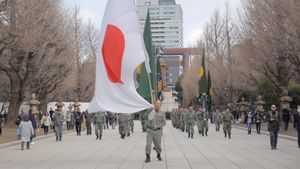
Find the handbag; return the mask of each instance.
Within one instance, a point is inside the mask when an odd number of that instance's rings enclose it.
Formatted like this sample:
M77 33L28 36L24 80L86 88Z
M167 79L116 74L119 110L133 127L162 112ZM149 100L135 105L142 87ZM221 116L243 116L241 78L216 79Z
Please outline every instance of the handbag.
M21 132L20 128L17 128L16 131L16 136L19 140L21 137Z

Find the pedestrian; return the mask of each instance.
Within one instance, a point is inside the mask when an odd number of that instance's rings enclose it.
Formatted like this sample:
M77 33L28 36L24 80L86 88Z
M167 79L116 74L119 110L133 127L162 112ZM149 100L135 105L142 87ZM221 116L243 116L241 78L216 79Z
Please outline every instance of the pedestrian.
M53 121L53 116L55 112L54 111L51 107L49 113L49 114L52 121Z
M0 137L2 134L2 123L4 122L3 117L3 116L0 112Z
M264 114L262 110L256 110L255 117L256 128L257 134L260 134L261 129L261 125L263 117L263 113Z
M183 109L180 115L180 121L181 127L181 131L184 132L186 131L186 127L185 129L186 125L186 121L185 123L186 117L186 115L187 109Z
M34 133L31 137L30 142L31 144L35 144L37 143L33 142L33 138L36 138L36 134L37 126L36 116L32 113L32 110L30 110L29 113L29 117L32 124Z
M68 111L67 110L66 118L66 122L67 130L71 130L72 128L72 112Z
M126 134L129 134L127 133L128 127L128 123L129 125L128 120L128 115L124 113L121 113L119 116L118 120L119 126L119 132L121 136L121 139L125 139Z
M91 125L92 121L91 114L87 111L89 110L86 110L84 115L86 120L85 123L86 121L87 135L92 135L92 130Z
M52 121L48 112L46 112L43 116L41 122L42 127L44 130L44 135L47 135L49 131L49 127L51 127L52 123Z
M165 114L160 111L161 102L156 102L155 105L155 109L150 112L147 117L147 126L146 145L146 158L145 162L147 163L150 162L150 157L152 145L152 141L154 143L154 147L156 152L157 152L157 157L159 161L162 161L161 154L162 150L161 145L161 143L163 128L166 124L166 118Z
M192 105L190 105L189 110L186 115L186 129L188 134L188 138L193 138L194 132L194 128L196 119L196 115L194 110L193 109Z
M134 133L134 115L132 114L130 115L129 116L129 126L131 133Z
M228 134L228 138L231 139L231 135L232 123L233 119L234 121L232 113L231 114L230 109L228 106L225 110L225 112L223 118L223 129L225 138L226 138Z
M289 126L290 117L290 113L286 106L283 106L282 113L282 118L284 126L284 130L287 131Z
M57 141L62 141L62 131L64 119L63 112L56 110L53 116L53 121L55 130L56 140Z
M254 119L254 118L253 114L250 110L247 115L245 115L244 125L245 124L246 124L249 136L251 134L252 126Z
M296 114L295 117L295 119L294 119L297 123L297 127L296 125L297 129L298 139L298 148L300 148L300 105L298 105L297 110L295 114Z
M24 150L24 145L26 142L27 148L28 149L30 149L30 145L31 139L34 134L34 129L32 124L28 115L24 115L21 122L20 123L19 127L20 131L21 139L21 150Z
M104 124L106 123L106 117L104 112L97 112L94 117L94 121L95 129L96 141L97 139L101 140L102 139L103 131Z
M147 113L145 111L141 111L143 112L140 112L140 119L143 133L144 132L148 131L147 130L146 122L147 120Z
M81 130L82 118L82 114L79 107L78 109L77 107L77 109L74 115L75 121L74 119L75 123L75 124L77 136L81 135Z
M276 104L271 106L271 111L267 113L268 126L268 130L270 133L270 141L272 151L277 149L278 133L280 129L280 126L281 118L277 110Z
M204 133L207 137L208 135L208 117L209 119L208 115L209 117L208 113L205 108L202 108L198 115L197 116L198 126L198 130L200 135L204 136Z
M222 122L222 114L218 111L220 110L216 110L215 121L216 131L219 132L220 130L220 126Z

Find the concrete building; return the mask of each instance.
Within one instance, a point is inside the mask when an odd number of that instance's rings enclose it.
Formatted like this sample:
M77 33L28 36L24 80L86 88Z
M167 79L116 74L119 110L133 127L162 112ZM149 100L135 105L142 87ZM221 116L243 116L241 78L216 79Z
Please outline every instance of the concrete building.
M139 17L142 30L144 29L145 21L148 10L149 9L151 20L152 37L154 45L163 47L164 48L182 48L184 43L183 42L183 14L182 9L180 4L176 4L175 0L137 0L137 12Z

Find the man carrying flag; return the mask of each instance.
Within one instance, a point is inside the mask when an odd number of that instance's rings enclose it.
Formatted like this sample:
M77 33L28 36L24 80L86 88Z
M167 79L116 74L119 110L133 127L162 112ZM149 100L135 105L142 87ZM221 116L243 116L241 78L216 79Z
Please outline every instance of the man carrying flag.
M155 109L153 110L152 105L139 95L136 89L134 77L134 72L140 64L146 60L147 55L150 55L152 49L152 44L150 18L148 13L146 24L148 32L144 32L145 44L144 43L140 30L137 13L135 7L135 0L109 0L106 7L102 25L102 31L100 36L101 50L100 56L97 57L96 72L96 81L95 94L89 108L89 113L106 111L119 113L138 112L148 109L152 110L148 115L147 120L147 138L146 153L147 157L146 162L150 162L150 154L152 142L154 143L157 153L157 159L162 160L160 155L161 151L161 146L162 128L165 124L165 116L160 110L160 103L155 103ZM151 69L155 70L150 78L149 83L153 82L154 91L156 92L157 85L156 66L156 61L154 57L152 61L150 60ZM144 48L147 43L147 50ZM146 62L145 66L149 68ZM152 89L148 91L151 93Z

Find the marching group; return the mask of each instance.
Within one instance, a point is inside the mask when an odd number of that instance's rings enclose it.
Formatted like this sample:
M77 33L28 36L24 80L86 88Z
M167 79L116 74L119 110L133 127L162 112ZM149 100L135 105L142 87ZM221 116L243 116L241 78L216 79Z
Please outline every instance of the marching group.
M285 131L287 131L291 116L292 116L294 123L294 127L297 131L298 135L298 146L300 149L300 106L298 106L297 110L291 115L291 113L288 109L284 107L281 111L278 111L276 105L271 105L270 111L266 112L264 110L258 109L252 113L251 111L245 112L239 112L235 110L231 111L231 110L228 106L222 113L218 109L213 112L215 113L210 113L204 108L193 108L190 104L189 108L182 108L174 110L171 114L171 118L173 127L187 133L189 138L194 138L194 130L195 124L198 129L198 133L203 136L208 136L208 124L211 119L211 123L215 123L216 132L219 132L221 124L223 124L223 131L225 138L227 137L231 140L231 135L232 123L236 123L242 116L242 122L246 125L248 134L251 134L253 124L257 125L256 126L256 130L257 134L261 134L261 124L267 121L268 125L268 129L270 136L270 144L272 150L276 150L279 130L283 122L283 127Z

